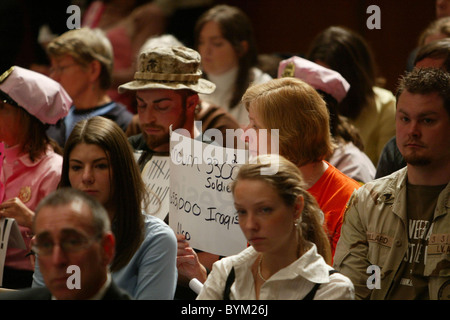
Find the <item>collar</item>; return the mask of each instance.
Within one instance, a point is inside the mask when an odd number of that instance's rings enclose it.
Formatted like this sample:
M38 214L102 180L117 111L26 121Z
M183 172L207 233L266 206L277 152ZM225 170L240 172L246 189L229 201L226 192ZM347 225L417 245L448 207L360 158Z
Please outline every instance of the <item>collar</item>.
M37 165L44 157L44 155L39 158L34 162L32 162L27 153L20 153L20 145L15 145L15 146L8 148L4 147L4 160L7 164L12 165L16 161L17 161L21 162L24 166L29 167L33 167ZM45 155L46 155L51 147L49 146L48 145Z
M95 295L88 299L89 300L101 300L104 296L108 288L110 287L111 283L111 275L109 271L107 274L107 278L105 282L100 289ZM53 300L57 300L52 294L51 299Z
M310 249L306 252L298 259L286 267L280 270L269 278L267 282L278 280L288 280L300 277L314 283L325 283L329 282L329 270L332 268L327 265L322 256L318 254L316 245L310 242L307 243L311 245ZM236 257L234 264L236 268L250 268L252 264L258 256L258 252L253 247L249 247Z
M233 85L234 85L238 72L238 67L235 67L219 75L214 75L208 74L208 79L215 84L216 84L216 90L218 89L221 91L228 91L229 88Z

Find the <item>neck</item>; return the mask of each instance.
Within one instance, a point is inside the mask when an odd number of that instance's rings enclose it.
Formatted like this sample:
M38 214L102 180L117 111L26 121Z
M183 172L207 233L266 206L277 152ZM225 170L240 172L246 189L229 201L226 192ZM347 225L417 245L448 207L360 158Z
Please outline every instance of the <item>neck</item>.
M299 168L302 173L304 180L306 184L306 189L308 189L312 187L320 178L327 169L328 168L328 164L327 163L323 161L318 161L320 162L315 162L304 165L300 167Z
M446 161L441 163L441 165L432 164L425 166L415 166L407 163L407 170L408 180L410 184L417 185L422 185L426 186L441 185L447 184L450 180L450 161Z
M299 235L297 230L294 226L292 241L289 242L289 245L280 252L280 250L273 252L262 252L260 258L256 260L259 265L260 271L265 279L267 279L274 274L280 270L286 267L298 259L303 253L303 249L299 242Z
M111 98L109 97L105 91L98 91L93 89L85 92L84 94L77 98L74 98L73 104L77 107L76 108L80 110L91 109L105 104L111 102Z

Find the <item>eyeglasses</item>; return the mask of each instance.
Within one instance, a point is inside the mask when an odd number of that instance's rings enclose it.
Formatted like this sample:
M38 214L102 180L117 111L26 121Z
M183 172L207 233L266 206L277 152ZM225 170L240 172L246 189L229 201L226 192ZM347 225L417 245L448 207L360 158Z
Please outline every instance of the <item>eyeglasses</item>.
M63 66L59 66L51 67L49 70L49 71L52 75L54 73L56 74L60 74L62 72L66 69L70 67L78 65L79 64L73 63L68 65Z
M91 238L77 237L70 237L66 239L62 239L58 244L61 249L64 253L74 253L79 252L91 246L95 242L101 239L101 235L97 235ZM41 256L49 255L53 253L53 250L56 245L52 240L39 240L32 246L32 250L37 254Z

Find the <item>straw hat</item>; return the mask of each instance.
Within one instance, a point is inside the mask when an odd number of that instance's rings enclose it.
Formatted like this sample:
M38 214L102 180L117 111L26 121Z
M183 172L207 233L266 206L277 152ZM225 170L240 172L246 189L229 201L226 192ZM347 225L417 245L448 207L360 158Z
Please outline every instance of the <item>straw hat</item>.
M166 89L174 90L189 89L201 94L209 94L213 92L216 86L211 82L201 78L202 73L200 69L201 58L199 53L192 49L181 46L176 46L170 47L165 46L161 47L155 47L141 53L138 59L138 67L134 77L134 81L129 82L119 86L119 93L129 90Z

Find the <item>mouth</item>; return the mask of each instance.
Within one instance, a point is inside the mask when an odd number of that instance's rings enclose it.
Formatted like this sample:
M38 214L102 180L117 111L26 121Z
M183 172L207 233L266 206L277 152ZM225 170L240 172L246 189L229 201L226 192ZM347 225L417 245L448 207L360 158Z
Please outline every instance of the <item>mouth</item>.
M265 239L266 238L258 237L254 237L248 240L250 244L255 245L256 245L264 241Z
M406 142L405 147L412 148L424 148L425 146L423 144L412 142L408 143L407 144Z
M96 190L86 189L88 190L84 190L82 191L90 195L95 195L99 192Z
M144 127L144 130L147 134L152 135L156 134L162 131L162 129L158 127Z

